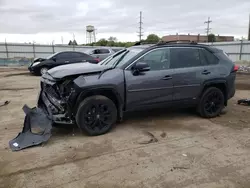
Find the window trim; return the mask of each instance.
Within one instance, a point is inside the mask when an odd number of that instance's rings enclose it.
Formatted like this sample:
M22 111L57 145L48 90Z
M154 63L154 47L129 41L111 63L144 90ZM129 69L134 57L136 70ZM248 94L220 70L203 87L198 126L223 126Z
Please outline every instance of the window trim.
M137 61L141 58L148 54L149 53L154 51L157 50L169 48L169 49L174 48L188 48L200 50L198 49L203 49L205 48L197 47L159 47L161 48L156 48L149 51L139 57L127 66L126 66L124 70L130 70L130 69L136 62ZM168 68L170 69L165 69L167 70L178 69L180 68ZM170 65L171 63L171 51L170 53ZM200 66L194 66L196 67L205 66L201 64ZM185 68L190 68L188 67L182 67ZM199 55L200 57L200 54Z

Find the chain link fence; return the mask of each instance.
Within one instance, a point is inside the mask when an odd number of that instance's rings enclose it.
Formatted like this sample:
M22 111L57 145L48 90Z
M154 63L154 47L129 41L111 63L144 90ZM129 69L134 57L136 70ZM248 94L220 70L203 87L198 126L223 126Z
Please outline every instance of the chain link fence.
M85 52L94 47L90 46L58 45L48 45L30 44L8 43L0 43L0 66L17 65L26 65L30 63L34 58L38 57L45 58L50 55L56 52L67 51L74 51ZM228 54L231 59L235 62L240 61L245 61L250 62L250 41L236 41L232 42L225 42L207 43L205 44L211 45L217 48L221 49ZM119 47L110 47L114 49L119 49Z
M9 43L0 43L0 66L4 66L19 65L23 66L24 65L28 65L33 59L38 57L41 58L45 58L54 53L64 51L74 51L85 52L90 49L95 48L100 48L97 46L94 47L90 46L85 46L65 45L49 45L29 44ZM121 47L112 47L110 48L117 49L121 49Z

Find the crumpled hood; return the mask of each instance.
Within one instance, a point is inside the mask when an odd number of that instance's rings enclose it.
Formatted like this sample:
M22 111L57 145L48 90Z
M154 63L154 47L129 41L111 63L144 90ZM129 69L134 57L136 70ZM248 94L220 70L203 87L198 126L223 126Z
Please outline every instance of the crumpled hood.
M100 72L104 70L109 68L109 66L104 66L96 64L88 63L76 63L74 64L70 64L66 65L58 66L49 70L48 73L51 76L56 79L60 79L67 76L82 74L98 72Z

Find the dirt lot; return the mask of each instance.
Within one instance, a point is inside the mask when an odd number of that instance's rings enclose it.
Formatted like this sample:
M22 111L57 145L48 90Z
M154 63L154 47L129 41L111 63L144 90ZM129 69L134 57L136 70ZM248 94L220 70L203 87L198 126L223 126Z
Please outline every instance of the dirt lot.
M108 188L115 187L144 187L149 188L153 187L176 188L186 187L191 188L195 187L200 188L227 187L250 188L250 107L237 105L236 99L250 97L250 75L239 75L237 81L237 90L236 95L229 103L226 113L217 118L209 120L200 118L194 113L187 110L172 111L166 110L156 110L147 112L128 114L125 121L117 126L108 134L96 137L83 136L77 128L55 128L49 142L39 147L35 147L18 152L12 152L8 147L8 141L15 137L22 127L24 115L21 109L24 104L35 105L38 90L39 78L28 74L24 70L12 69L0 69L0 101L10 100L10 104L0 108L0 187L6 188L23 187L47 187L51 188L58 187L72 188L83 187L91 188L104 187ZM147 144L150 138L146 131L152 133L159 141Z

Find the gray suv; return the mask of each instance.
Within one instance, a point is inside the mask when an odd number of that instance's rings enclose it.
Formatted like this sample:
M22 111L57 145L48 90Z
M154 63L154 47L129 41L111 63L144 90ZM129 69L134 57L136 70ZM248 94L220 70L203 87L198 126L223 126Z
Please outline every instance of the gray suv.
M38 108L25 109L27 115L32 116L36 116L37 118L25 118L38 121L37 117L46 119L46 122L57 123L77 124L79 128L83 130L90 135L99 135L108 132L116 122L122 120L124 112L149 108L168 107L195 107L200 116L207 118L212 118L218 116L227 104L228 100L234 96L235 92L235 84L236 72L238 69L223 51L210 46L192 43L161 43L154 45L138 45L120 51L102 61L98 64L91 64L89 63L65 65L53 68L43 75L41 79L41 89L38 101ZM35 124L45 121L41 120ZM32 121L30 125L32 128Z

